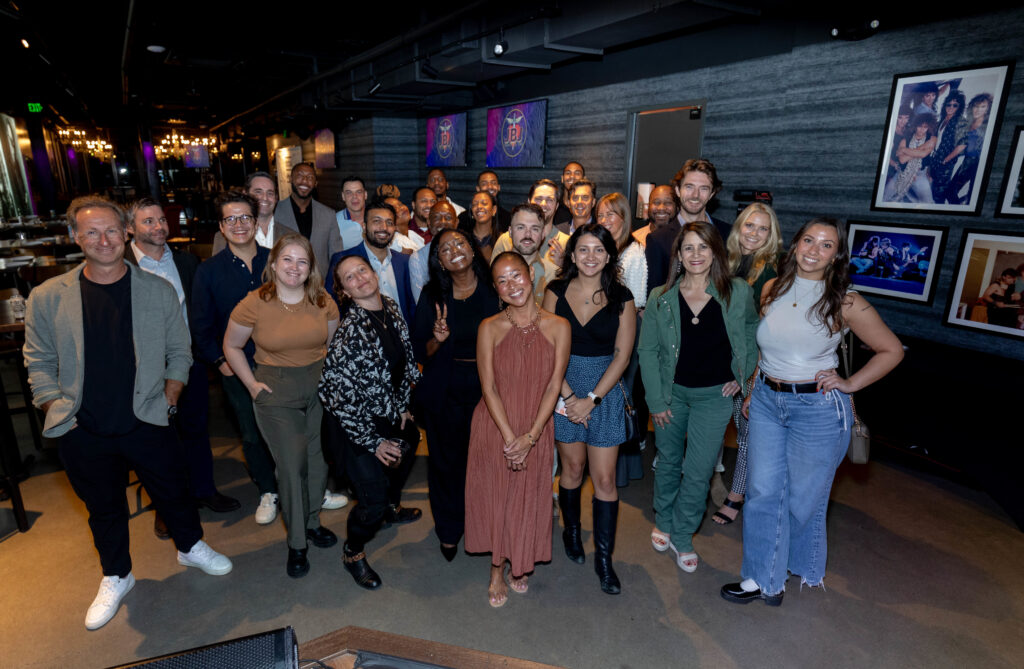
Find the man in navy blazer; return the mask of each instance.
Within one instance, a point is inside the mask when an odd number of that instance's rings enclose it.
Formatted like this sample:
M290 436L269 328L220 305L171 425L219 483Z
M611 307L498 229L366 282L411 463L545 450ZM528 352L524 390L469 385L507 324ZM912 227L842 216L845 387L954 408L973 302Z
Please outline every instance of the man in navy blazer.
M376 198L365 207L364 221L363 242L349 249L336 253L331 257L328 271L325 277L325 286L328 292L337 299L334 289L334 270L339 261L347 255L358 255L367 259L377 275L381 294L389 296L397 302L407 324L412 325L415 306L409 271L409 256L389 249L396 230L396 213L392 205L380 198Z

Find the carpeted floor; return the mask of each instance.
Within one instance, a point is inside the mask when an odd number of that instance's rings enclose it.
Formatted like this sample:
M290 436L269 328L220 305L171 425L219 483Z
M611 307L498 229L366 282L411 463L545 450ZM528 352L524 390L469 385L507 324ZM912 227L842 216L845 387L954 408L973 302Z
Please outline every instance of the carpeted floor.
M299 581L285 576L284 525L259 526L251 519L257 500L229 426L221 419L213 424L216 478L222 491L243 501L241 511L220 515L202 510L207 541L234 561L234 572L219 578L177 565L172 544L154 538L147 498L139 508L135 487L129 488L135 585L116 617L99 631L86 631L82 620L102 577L83 508L47 447L22 487L32 526L28 533L17 533L9 501L0 505L0 667L103 667L291 625L302 642L350 624L567 667L1018 667L1024 654L1024 574L1020 569L1024 536L985 494L883 461L860 467L843 465L836 480L829 517L829 561L825 590L802 588L791 578L782 608L732 605L719 598L719 586L737 579L741 560L742 520L724 528L711 523L710 511L694 543L702 559L697 573L683 574L669 557L650 548L651 452L646 451L645 477L623 489L615 563L624 588L620 597L603 595L593 572L589 486L584 493L585 566L573 565L562 553L557 520L553 562L537 568L528 592L495 611L487 604L488 557L461 554L450 564L439 554L426 501L426 457L418 456L404 502L424 509L422 521L382 531L368 547L368 558L385 583L378 592L357 588L341 565L341 546L310 550L311 572ZM322 512L322 523L343 536L348 508ZM21 452L33 452L22 425ZM214 416L222 415L214 392Z

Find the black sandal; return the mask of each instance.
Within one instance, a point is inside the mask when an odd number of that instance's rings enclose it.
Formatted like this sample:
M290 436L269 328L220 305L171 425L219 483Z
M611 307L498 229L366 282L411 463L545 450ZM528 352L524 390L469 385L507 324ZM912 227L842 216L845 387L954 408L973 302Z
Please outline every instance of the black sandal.
M722 514L720 510L714 513L713 517L714 523L725 526L732 523L735 519ZM732 500L727 497L723 503L723 506L727 506L737 511L737 516L745 501L739 501L739 502Z

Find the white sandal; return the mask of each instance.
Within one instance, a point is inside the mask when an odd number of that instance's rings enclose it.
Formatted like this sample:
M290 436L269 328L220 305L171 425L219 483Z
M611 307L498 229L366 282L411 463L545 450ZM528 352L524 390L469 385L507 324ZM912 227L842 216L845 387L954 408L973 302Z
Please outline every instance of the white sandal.
M680 553L676 547L670 543L669 546L675 554L677 566L686 573L694 573L697 569L699 562L699 556L694 552ZM695 564L689 565L685 562L696 562Z
M663 552L667 550L670 544L670 535L660 532L656 527L652 530L651 537L652 547L659 552Z

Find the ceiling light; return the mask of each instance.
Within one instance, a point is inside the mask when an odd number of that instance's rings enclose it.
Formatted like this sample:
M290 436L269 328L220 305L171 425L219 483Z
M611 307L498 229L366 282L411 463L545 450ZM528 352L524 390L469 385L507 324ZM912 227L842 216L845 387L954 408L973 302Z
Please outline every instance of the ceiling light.
M146 47L147 51L158 54L166 52L166 47L159 45L153 44Z
M495 43L493 47L493 51L494 55L499 57L505 54L508 50L509 46L508 42L504 38L503 28L499 32L499 40Z
M381 82L376 79L376 77L372 77L370 85L368 95L374 95L378 91L379 91L382 86Z
M29 42L25 38L21 39L21 43L24 48L28 49L30 46Z

